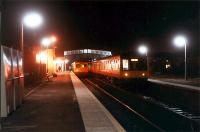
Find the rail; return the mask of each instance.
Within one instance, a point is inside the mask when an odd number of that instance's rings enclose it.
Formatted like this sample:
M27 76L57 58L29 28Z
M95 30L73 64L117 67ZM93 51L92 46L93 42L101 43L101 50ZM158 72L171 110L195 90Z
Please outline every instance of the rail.
M111 98L116 101L123 106L135 114L141 118L149 124L158 130L162 132L163 132L165 131L154 123L152 122L142 115L134 110L129 106L115 97L113 96L109 93L103 89L101 88L100 87L89 80L87 79L85 79L86 81L97 88L102 92Z

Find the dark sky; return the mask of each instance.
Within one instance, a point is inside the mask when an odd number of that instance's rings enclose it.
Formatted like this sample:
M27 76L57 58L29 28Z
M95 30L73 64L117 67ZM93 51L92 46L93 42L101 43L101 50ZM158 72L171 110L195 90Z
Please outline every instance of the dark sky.
M198 54L200 42L199 38L200 28L199 24L200 22L200 14L199 9L200 3L196 1L191 2L187 1L167 2L142 2L136 1L106 2L74 2L64 1L56 2L52 0L48 1L43 0L42 2L37 1L31 2L26 2L25 1L16 1L4 2L3 19L3 43L17 48L19 44L20 21L24 13L30 10L35 10L42 13L44 19L44 23L40 29L36 29L33 31L25 27L25 41L27 48L31 48L33 46L39 46L40 39L41 37L53 34L58 37L57 50L62 56L64 50L78 49L83 48L89 48L111 50L114 52L135 51L136 47L141 43L147 43L150 50L150 52L157 52L161 51L172 52L178 52L182 51L173 47L172 40L173 36L180 33L185 34L188 38L188 50L193 54Z

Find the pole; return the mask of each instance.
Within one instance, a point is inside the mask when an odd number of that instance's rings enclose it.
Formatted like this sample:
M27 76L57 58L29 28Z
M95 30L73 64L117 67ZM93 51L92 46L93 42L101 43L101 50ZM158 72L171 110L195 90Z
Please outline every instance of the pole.
M20 48L23 55L24 53L23 54L24 50L24 40L23 39L24 35L23 31L24 33L23 28L23 23L21 23L21 44Z
M187 80L187 46L185 42L185 80Z
M47 46L47 74L48 72L48 44Z
M23 77L24 75L24 26L22 21L21 26L21 43L20 48L22 55L22 63Z
M40 51L39 78L42 79L42 75L41 75L41 51ZM42 49L41 49L42 50Z
M149 75L149 66L148 57L148 53L146 51L147 63L147 69Z

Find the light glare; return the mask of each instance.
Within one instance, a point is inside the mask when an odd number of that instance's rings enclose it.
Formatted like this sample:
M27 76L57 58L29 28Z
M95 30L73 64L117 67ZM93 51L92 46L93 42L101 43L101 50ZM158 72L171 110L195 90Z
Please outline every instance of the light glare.
M174 43L177 47L181 47L185 46L187 41L185 37L180 35L180 36L175 37L174 39Z
M43 20L40 14L33 12L26 14L24 18L23 19L23 23L27 26L31 28L35 28L42 24Z
M142 45L142 47L141 45L138 49L139 53L144 54L148 53L147 52L147 47Z
M56 40L56 37L52 36L51 39L52 42L56 42L57 38Z
M43 38L41 43L43 44L41 45L48 46L51 44L51 40L48 38Z

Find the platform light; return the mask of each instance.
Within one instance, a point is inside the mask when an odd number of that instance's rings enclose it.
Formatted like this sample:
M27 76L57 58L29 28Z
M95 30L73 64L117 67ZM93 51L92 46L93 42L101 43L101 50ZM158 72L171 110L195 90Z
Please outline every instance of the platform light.
M48 47L51 43L51 39L47 38L43 38L41 42L42 44L43 45Z
M146 46L145 45L141 45L141 47L140 45L138 49L139 53L143 54L147 54L148 50Z
M41 15L40 14L35 12L30 12L32 13L28 13L24 16L23 20L23 24L24 24L29 27L32 28L38 27L38 26L42 24L43 20Z
M57 38L54 36L52 36L51 39L52 42L56 42Z
M175 37L174 36L173 42L175 46L180 47L184 47L185 49L185 73L184 76L186 81L187 79L187 38L183 35L179 35Z
M145 54L147 58L147 71L149 71L149 65L148 54L148 50L147 45L146 47L143 43L142 45L138 47L138 52L141 54Z
M186 45L187 41L186 37L185 37L181 35L177 36L176 36L173 41L173 44L174 42L175 46L180 47L184 47Z

